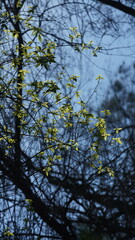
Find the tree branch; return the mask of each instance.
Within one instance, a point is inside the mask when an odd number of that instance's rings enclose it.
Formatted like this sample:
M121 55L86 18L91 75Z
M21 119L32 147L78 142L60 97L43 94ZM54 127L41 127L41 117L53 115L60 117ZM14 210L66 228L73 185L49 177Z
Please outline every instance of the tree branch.
M117 2L113 0L100 0L98 1L104 4L108 5L117 9L121 11L134 17L135 17L135 9L134 9L123 4L119 1L120 2Z

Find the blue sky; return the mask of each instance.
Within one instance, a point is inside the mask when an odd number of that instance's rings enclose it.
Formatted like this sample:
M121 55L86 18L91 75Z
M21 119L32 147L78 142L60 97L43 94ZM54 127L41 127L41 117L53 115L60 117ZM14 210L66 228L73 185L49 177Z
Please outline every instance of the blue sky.
M132 64L135 60L135 43L134 38L132 31L127 33L127 35L122 36L118 38L116 38L112 36L106 36L103 38L101 43L100 43L103 48L102 52L97 54L97 57L93 57L88 51L83 54L87 56L82 57L82 62L78 64L82 65L81 66L81 70L79 74L80 74L81 87L83 90L86 97L94 90L97 84L96 78L98 74L102 75L104 79L100 81L100 83L95 94L95 99L93 95L93 97L92 102L99 104L109 86L110 80L114 80L115 82L115 75L119 67L124 61L126 65L128 65ZM98 41L92 37L90 37L92 38L87 40L93 40L94 44L98 45Z

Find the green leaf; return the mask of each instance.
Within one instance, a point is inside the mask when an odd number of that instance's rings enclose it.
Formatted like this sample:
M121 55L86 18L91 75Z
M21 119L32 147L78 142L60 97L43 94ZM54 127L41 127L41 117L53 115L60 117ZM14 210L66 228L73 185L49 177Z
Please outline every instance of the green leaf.
M77 87L73 84L69 83L66 84L67 87L75 88Z

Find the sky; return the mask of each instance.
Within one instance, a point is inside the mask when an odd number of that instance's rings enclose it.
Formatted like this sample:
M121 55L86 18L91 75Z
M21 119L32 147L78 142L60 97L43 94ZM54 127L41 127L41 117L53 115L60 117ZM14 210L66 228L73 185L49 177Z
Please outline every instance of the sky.
M86 57L83 58L82 65L82 71L81 75L84 76L86 75L86 84L83 76L84 87L84 91L87 95L95 89L97 84L96 78L98 74L102 75L104 79L103 80L101 79L97 89L96 94L93 94L93 103L98 106L101 102L104 97L106 92L109 87L110 81L115 81L115 74L116 74L119 67L124 61L126 65L128 65L132 64L135 60L135 46L134 35L131 31L127 35L116 38L112 36L105 36L101 43L100 43L103 47L102 52L97 54L97 57L93 57L90 53L86 53ZM93 42L97 42L97 39L92 38Z

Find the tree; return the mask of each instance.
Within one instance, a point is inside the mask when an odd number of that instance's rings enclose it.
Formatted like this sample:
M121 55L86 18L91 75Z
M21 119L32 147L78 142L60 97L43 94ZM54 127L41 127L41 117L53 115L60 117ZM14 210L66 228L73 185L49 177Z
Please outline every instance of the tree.
M101 109L110 109L111 114L108 116L107 121L109 127L113 134L119 131L122 142L118 147L114 146L111 144L106 144L101 151L100 154L104 168L106 165L114 171L114 178L108 178L104 171L99 175L93 177L93 173L89 174L89 182L87 178L87 186L83 183L81 187L83 190L78 193L80 199L82 199L82 205L85 209L85 213L83 217L81 226L80 225L82 239L104 239L134 239L135 231L134 223L135 219L133 212L135 207L135 198L134 159L135 135L134 128L135 130L134 121L135 117L134 104L135 97L134 80L134 74L135 72L134 63L130 66L123 63L119 68L115 77L115 82L113 77L108 92L104 98ZM115 124L119 127L113 131ZM70 188L73 184L73 181Z
M76 16L81 19L89 8L94 9L92 3L85 8L85 3L81 4L77 4L78 10L75 9L76 3L71 2L69 6L66 2L54 4L53 1L46 1L44 7L42 1L35 1L31 3L24 1L8 1L4 0L1 4L1 10L2 14L1 23L2 34L1 35L1 74L0 78L1 82L1 111L0 126L1 130L0 143L0 160L1 180L2 186L1 193L2 197L1 204L1 210L2 214L1 221L1 237L4 238L35 239L50 238L55 239L75 239L79 238L80 225L90 224L91 230L98 229L99 233L111 231L109 223L106 231L106 219L101 224L101 220L106 217L99 215L100 205L107 206L107 202L96 189L97 182L100 182L100 173L108 171L111 176L113 173L107 164L103 169L99 156L107 138L111 143L106 127L106 122L104 116L108 115L110 111L104 111L103 116L97 117L89 112L86 105L75 88L78 77L66 71L65 66L69 61L63 63L63 52L62 47L67 53L67 48L77 53L87 49L95 56L100 48L93 45L91 41L87 44L84 41L84 32L73 27L69 30L67 19L62 17L65 12L67 18ZM102 6L95 2L96 11L100 10ZM115 200L110 205L111 210L115 204ZM99 26L98 19L96 15L95 23ZM120 142L119 138L113 136L115 141ZM103 78L99 75L97 81ZM58 54L62 52L62 59ZM121 201L116 202L121 206ZM109 26L105 30L109 30ZM76 94L77 102L75 99Z
M107 123L110 124L110 129L116 124L118 126L122 143L119 147L114 149L111 147L107 146L104 150L103 156L104 160L104 164L106 164L106 155L109 159L110 156L109 166L115 173L115 178L109 182L107 182L104 176L101 179L99 190L104 192L104 201L108 202L110 197L110 202L107 207L108 213L109 214L109 208L114 208L110 214L110 218L108 215L108 223L110 220L113 231L117 228L119 222L121 222L119 229L116 235L116 238L123 239L134 239L135 229L134 224L135 218L132 212L135 206L134 197L135 199L135 185L134 172L135 174L134 162L135 130L134 120L135 118L134 103L135 99L134 78L135 70L134 63L130 66L124 63L120 65L120 66L115 76L115 82L113 76L113 80L110 85L108 92L106 95L102 104L102 108L109 108L112 114L108 118ZM116 222L112 223L114 218ZM115 227L112 227L114 223Z
M2 14L1 28L4 29L1 40L1 51L2 55L1 62L1 127L0 149L1 159L0 165L1 173L1 179L3 184L2 195L3 199L2 203L3 207L2 211L8 220L1 229L3 237L11 236L15 236L32 238L45 236L47 225L53 230L52 235L60 236L65 239L76 239L76 228L74 225L77 219L70 219L71 211L75 214L76 210L70 205L74 200L73 194L60 193L60 199L58 199L60 185L57 186L57 176L60 175L62 180L67 175L66 171L71 171L73 175L68 176L72 178L79 166L78 173L82 173L82 168L81 164L74 167L74 160L77 156L82 157L86 154L84 161L87 161L90 165L89 154L91 150L90 156L95 158L95 162L90 164L96 167L98 155L98 150L101 140L106 140L109 135L106 131L106 126L104 118L95 117L92 113L89 113L83 100L79 97L79 93L73 90L78 76L67 74L63 67L57 62L57 44L46 36L45 28L41 27L43 23L40 15L34 15L37 5L27 6L26 1L2 1L2 10L5 9ZM86 48L91 49L92 53L96 54L98 48L93 48L92 43L86 44L82 44L77 41L80 35L75 28L70 28L69 40L64 40L67 44L79 52ZM17 224L20 213L20 207L26 207L28 202L28 210L34 212L30 218L33 227L36 226L32 231L31 224L25 215L26 209L21 215L22 219L19 224L24 226L22 227ZM85 136L89 137L90 140L85 145ZM49 30L46 34L53 36L53 29L50 34ZM8 204L7 209L3 205L4 201ZM78 99L76 104L74 97L75 93ZM57 67L54 75L50 73ZM97 80L103 79L99 74ZM42 13L44 13L47 7L46 5ZM36 16L38 16L38 23L36 20ZM66 170L66 165L70 168ZM51 169L52 175L49 173ZM49 239L49 232L47 236ZM39 228L37 222L39 222Z

